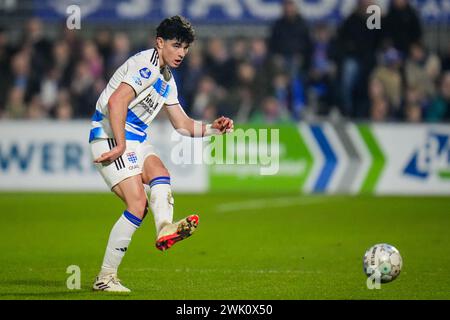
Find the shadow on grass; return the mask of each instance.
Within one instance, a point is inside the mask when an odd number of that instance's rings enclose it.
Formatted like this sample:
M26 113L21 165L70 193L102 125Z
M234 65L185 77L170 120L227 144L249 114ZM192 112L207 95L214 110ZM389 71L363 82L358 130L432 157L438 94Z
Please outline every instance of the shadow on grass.
M85 290L63 291L42 292L40 293L20 292L0 293L0 299L19 300L27 300L31 299L38 300L44 299L57 300L105 300L113 298L114 299L124 300L127 299L135 299L128 294L122 293L106 293L92 292L94 291L83 289Z
M48 280L32 279L11 279L13 280L8 280L0 281L0 285L5 286L30 286L43 288L44 287L61 287L66 288L66 286L65 281Z
M96 292L91 289L90 283L82 284L82 288L78 290L68 290L64 281L46 280L31 279L27 280L23 279L15 279L13 280L0 281L0 287L10 287L5 291L0 293L0 299L15 299L19 300L24 299L38 299L42 298L46 299L50 298L59 299L84 299L88 298L93 300L109 298L128 298L130 294L118 293L107 293L107 295L101 292Z

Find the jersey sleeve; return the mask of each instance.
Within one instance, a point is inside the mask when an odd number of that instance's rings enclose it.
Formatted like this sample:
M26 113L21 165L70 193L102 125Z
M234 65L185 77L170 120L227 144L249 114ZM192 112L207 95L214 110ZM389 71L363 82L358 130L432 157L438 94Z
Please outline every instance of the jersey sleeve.
M176 83L173 77L172 77L169 82L169 91L165 104L170 107L171 106L178 104L179 104L178 96L178 92Z
M122 82L126 83L131 86L134 90L137 96L143 91L151 85L155 80L155 76L157 75L156 70L152 64L145 64L145 59L141 59L141 56L134 56L129 58L127 62L127 70L123 78Z

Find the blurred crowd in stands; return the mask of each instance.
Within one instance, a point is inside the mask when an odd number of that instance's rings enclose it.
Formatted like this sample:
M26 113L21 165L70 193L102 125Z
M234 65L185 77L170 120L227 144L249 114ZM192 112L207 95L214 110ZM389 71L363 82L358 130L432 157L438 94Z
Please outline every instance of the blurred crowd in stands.
M389 10L382 17L380 30L368 30L366 9L371 0L360 0L353 13L338 25L331 25L326 22L306 23L300 10L292 0L285 0L283 4L283 14L271 27L267 38L235 37L231 39L212 38L196 40L180 68L174 72L178 87L180 101L188 114L195 118L210 121L219 115L233 117L236 122L265 123L276 124L314 118L335 116L359 120L421 122L445 122L450 120L450 45L447 53L441 55L431 52L424 46L423 31L417 11L405 0L392 0ZM90 39L79 31L61 28L61 36L50 40L43 31L43 24L38 18L32 18L24 26L22 41L14 47L9 40L7 27L0 28L0 119L42 118L70 119L91 117L98 97L113 72L134 53L152 47L152 40L149 34L149 42L133 47L127 34L99 28Z

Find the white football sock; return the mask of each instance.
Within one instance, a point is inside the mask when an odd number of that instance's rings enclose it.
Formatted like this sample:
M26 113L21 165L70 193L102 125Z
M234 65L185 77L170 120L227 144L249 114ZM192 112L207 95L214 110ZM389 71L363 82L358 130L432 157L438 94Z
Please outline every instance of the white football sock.
M174 200L172 196L171 188L170 183L170 177L158 177L150 181L150 189L149 204L154 216L157 235L163 226L173 221L173 208Z
M113 227L110 234L101 270L100 277L109 274L117 273L117 270L127 250L133 234L141 224L142 220L133 215L129 211L125 210L122 216L118 220Z

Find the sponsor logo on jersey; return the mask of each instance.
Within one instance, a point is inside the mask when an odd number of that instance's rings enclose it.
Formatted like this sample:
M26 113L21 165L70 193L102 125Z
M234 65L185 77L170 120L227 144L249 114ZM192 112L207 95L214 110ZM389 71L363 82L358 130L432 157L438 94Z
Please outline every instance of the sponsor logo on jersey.
M151 115L154 113L157 108L159 104L160 103L155 103L151 97L151 94L149 94L137 105L141 107L142 107Z
M126 154L127 158L129 161L130 162L134 164L136 164L138 159L137 158L136 154L134 153L136 152L130 152Z
M132 77L132 78L135 83L140 86L142 86L142 83L139 77L135 76Z
M141 69L140 68L139 72L141 76L141 77L146 79L150 78L151 74L151 71L147 68L146 67Z

